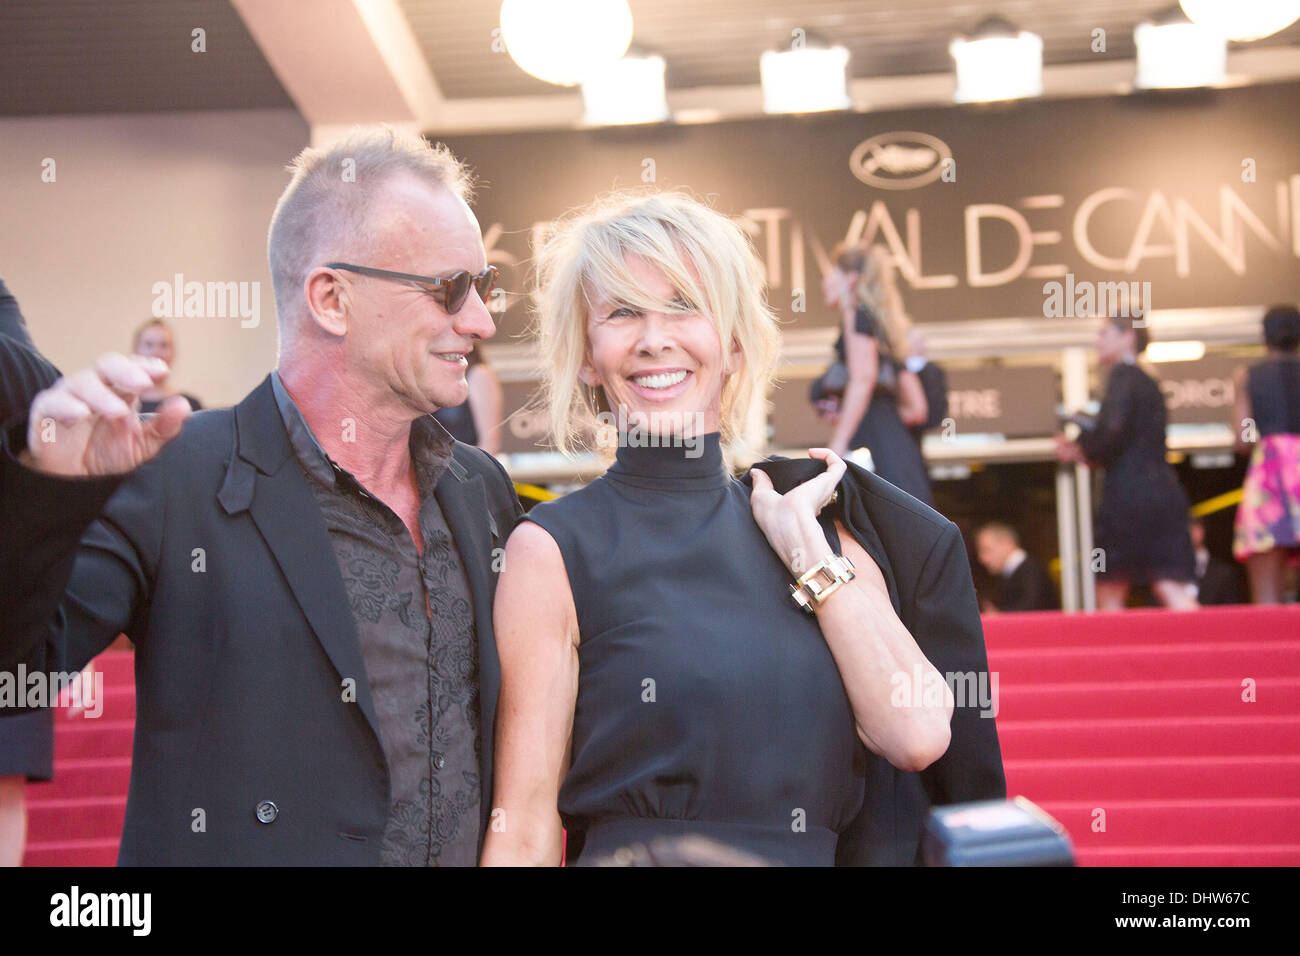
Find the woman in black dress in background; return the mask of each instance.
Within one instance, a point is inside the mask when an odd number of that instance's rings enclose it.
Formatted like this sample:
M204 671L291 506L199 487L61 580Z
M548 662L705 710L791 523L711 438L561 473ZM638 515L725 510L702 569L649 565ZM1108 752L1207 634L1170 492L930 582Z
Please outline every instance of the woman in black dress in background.
M790 580L834 557L815 516L828 502L846 466L829 450L813 450L828 469L781 496L757 470L752 491L731 476L727 463L752 401L761 399L773 372L778 339L776 323L762 298L762 269L742 231L732 221L683 195L667 194L608 199L563 225L540 253L540 332L553 432L561 449L572 447L581 425L603 420L618 437L616 459L606 474L580 490L535 507L509 538L493 616L502 672L492 819L482 857L484 865L559 864L568 828L568 862L590 863L659 838L702 837L763 860L800 865L833 865L839 836L863 806L867 748L905 770L922 770L947 749L953 698L891 706L892 675L917 670L943 682L894 613L880 569L849 534L841 532L841 582L809 615L791 600Z
M910 326L897 289L895 271L886 248L879 246L869 248L842 244L835 249L836 267L823 283L827 303L841 311L841 332L836 344L837 355L848 371L848 381L838 406L836 426L829 445L841 457L862 446L870 450L874 472L926 504L933 504L927 471L920 447L908 429L926 422L928 415L924 390L917 376L904 366L910 352Z
M1161 604L1174 609L1192 609L1198 606L1194 593L1195 559L1188 526L1189 501L1173 469L1166 461L1167 408L1157 383L1138 366L1136 358L1148 345L1148 332L1123 316L1106 319L1095 342L1099 363L1110 370L1100 411L1095 420L1079 419L1080 433L1074 443L1058 435L1058 456L1063 462L1085 462L1105 468L1103 491L1094 526L1094 547L1100 549L1105 567L1097 575L1097 604L1102 611L1123 609L1131 584L1148 585Z

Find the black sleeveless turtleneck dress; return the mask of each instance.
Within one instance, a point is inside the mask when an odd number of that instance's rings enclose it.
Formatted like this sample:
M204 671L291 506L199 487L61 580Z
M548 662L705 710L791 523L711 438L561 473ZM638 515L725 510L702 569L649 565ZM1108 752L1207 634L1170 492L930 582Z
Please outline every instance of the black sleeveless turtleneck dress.
M695 449L621 447L609 472L581 490L535 507L527 516L555 538L564 559L580 626L580 671L569 772L560 790L559 809L569 835L568 862L591 862L625 846L665 837L699 835L780 864L833 866L838 836L863 805L866 749L859 740L843 683L816 619L796 607L789 593L790 574L770 547L751 514L748 488L728 475L716 432Z

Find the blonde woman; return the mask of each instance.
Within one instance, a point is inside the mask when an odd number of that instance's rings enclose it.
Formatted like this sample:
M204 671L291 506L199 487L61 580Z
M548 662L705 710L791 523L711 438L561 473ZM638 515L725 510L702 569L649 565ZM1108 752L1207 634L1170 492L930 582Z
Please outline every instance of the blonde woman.
M832 865L846 856L840 837L862 815L871 753L906 771L926 768L948 748L952 695L902 707L891 704L891 675L916 672L939 677L895 613L881 569L849 533L840 534L838 557L816 519L845 473L845 464L828 449L812 451L827 468L783 495L756 469L752 489L733 478L725 462L752 402L761 399L773 372L779 332L762 296L762 270L743 232L726 217L679 193L608 198L563 223L539 254L541 355L550 376L547 400L555 438L567 450L600 420L617 431L616 456L607 473L576 493L536 506L509 538L493 616L501 669L493 815L483 853L484 865L560 864L568 829L567 861L582 865L656 851L667 837L702 837L752 858L797 865ZM839 584L805 612L791 597L790 582L813 566L836 567Z
M175 337L171 326L161 318L153 318L138 326L133 335L132 348L133 354L162 359L171 369L174 365L176 356ZM170 378L162 384L147 389L140 394L141 403L139 411L143 413L154 413L171 395L182 395L189 404L192 411L202 410L202 404L195 396L182 392L172 384Z
M903 365L910 354L910 325L902 304L891 259L885 248L842 244L835 249L836 266L823 283L827 304L841 311L842 329L836 348L849 373L829 447L842 456L862 446L870 451L875 473L927 504L932 504L931 488L920 448L908 429L926 423L928 412L924 389L918 377Z

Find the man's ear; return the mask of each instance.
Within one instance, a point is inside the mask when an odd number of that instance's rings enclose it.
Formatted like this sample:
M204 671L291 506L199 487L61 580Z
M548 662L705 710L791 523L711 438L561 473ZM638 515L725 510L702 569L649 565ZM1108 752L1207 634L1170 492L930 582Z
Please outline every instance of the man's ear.
M350 304L348 291L335 271L318 267L308 274L304 283L304 293L307 310L313 321L330 334L341 337L347 334L349 323Z

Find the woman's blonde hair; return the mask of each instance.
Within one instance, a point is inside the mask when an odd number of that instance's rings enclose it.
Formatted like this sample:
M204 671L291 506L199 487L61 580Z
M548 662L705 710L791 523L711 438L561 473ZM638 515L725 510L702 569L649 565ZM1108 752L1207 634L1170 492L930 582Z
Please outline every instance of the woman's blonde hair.
M175 334L170 324L161 318L154 317L149 319L137 326L132 336L132 352L139 347L140 339L147 330L154 327L159 327L165 330L172 341L174 348L175 342Z
M556 447L567 453L587 446L598 414L605 410L603 390L584 387L579 375L588 351L587 325L596 301L607 300L635 308L667 312L697 311L709 317L717 330L724 356L736 346L744 359L723 385L720 420L721 441L729 451L740 443L753 400L764 400L774 373L780 340L776 319L764 298L764 270L746 234L737 224L683 191L620 193L606 195L556 221L536 254L537 285L534 330L538 340L544 381L538 401L545 412ZM637 284L625 260L635 254L661 269L682 301L668 302L657 299Z
M852 289L855 304L868 307L875 317L895 358L901 362L911 354L911 322L906 313L898 287L896 271L890 254L884 246L842 243L835 248L836 266L846 273L857 274L858 278Z

